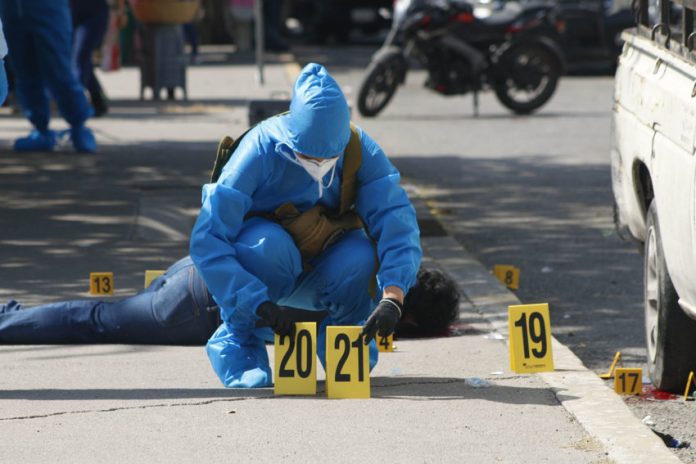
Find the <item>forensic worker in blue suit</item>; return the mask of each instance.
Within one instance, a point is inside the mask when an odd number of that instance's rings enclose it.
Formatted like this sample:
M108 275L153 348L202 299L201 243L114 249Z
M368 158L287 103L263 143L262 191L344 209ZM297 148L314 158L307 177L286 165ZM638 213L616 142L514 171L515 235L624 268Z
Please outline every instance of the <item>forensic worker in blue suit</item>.
M68 133L75 149L80 152L93 152L96 148L95 136L84 124L93 112L85 96L82 86L73 72L71 65L72 39L72 25L68 0L0 0L0 16L4 25L6 38L10 49L9 62L15 77L15 91L23 111L34 127L30 134L15 141L14 148L18 151L51 151L56 143L56 134L49 129L50 112L49 93L56 102L61 114L71 127Z
M220 308L222 324L207 343L207 353L217 375L226 387L262 387L272 385L272 376L264 341L271 340L273 330L280 335L290 333L299 319L295 308L329 312L319 326L317 353L325 365L325 332L328 325L363 325L364 342L370 345L370 368L378 362L374 334L387 335L394 331L402 312L404 295L414 283L422 256L414 208L399 183L400 175L377 144L361 129L350 124L349 107L339 86L322 65L308 64L295 81L289 113L267 119L248 132L235 149L217 181L203 187L202 208L191 235L191 257ZM359 219L360 227L349 226L325 240L317 247L307 247L322 231L331 217ZM361 160L353 178L347 172L354 168L356 148Z

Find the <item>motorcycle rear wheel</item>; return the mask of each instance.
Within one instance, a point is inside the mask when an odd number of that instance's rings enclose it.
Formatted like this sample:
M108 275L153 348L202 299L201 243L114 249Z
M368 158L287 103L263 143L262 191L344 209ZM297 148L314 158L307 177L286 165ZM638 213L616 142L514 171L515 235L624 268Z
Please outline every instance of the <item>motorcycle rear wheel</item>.
M402 57L399 52L395 51L383 55L378 59L370 63L367 69L365 76L360 85L357 101L359 113L364 117L373 117L383 110L396 92L400 79L401 65Z
M530 45L512 50L508 56L504 57L509 75L500 81L495 87L496 96L503 105L517 114L529 114L541 107L549 100L555 91L561 74L561 66L557 58L541 45Z

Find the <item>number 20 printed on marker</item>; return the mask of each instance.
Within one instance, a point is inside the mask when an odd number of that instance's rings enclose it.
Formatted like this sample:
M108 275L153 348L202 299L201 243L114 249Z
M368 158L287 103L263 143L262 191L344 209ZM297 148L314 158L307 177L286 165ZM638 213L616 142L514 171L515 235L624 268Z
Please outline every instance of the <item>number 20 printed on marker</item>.
M296 323L294 337L275 335L275 371L274 393L292 395L315 395L317 383L316 362L316 323L312 322Z

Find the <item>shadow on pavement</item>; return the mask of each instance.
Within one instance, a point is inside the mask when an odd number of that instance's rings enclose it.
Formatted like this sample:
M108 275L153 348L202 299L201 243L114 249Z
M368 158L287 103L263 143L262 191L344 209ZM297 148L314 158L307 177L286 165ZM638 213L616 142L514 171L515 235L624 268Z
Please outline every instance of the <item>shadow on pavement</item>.
M528 387L516 387L492 384L485 388L477 388L466 385L464 378L433 377L424 377L372 378L372 398L410 400L455 400L480 399L509 404L533 404L555 406L559 403L552 392L546 388ZM170 400L244 398L276 398L271 388L255 389L191 388L153 388L113 389L87 388L85 389L21 389L0 391L0 400L64 401L125 400ZM277 399L307 399L309 396L290 396L280 395ZM319 382L318 399L322 399L324 382Z
M634 244L623 242L616 234L613 227L610 168L605 164L570 165L558 163L557 159L511 157L503 159L461 158L457 156L423 157L401 157L394 162L405 177L418 180L429 206L459 242L490 270L494 264L513 264L521 268L520 289L514 292L523 303L546 302L550 304L553 332L563 343L570 346L590 368L607 368L615 352L621 350L629 364L643 363L642 259ZM632 301L630 309L624 306L628 297Z
M2 300L13 298L30 305L51 300L71 299L86 291L88 272L111 271L122 272L116 279L116 288L132 293L135 288L142 287L142 274L145 269L162 269L188 253L188 233L198 212L201 185L208 181L215 154L216 141L201 142L152 141L130 145L101 145L99 155L83 155L67 152L17 154L11 151L0 150L0 294ZM171 229L167 216L158 215L162 204L169 205L168 214L185 226L180 231Z

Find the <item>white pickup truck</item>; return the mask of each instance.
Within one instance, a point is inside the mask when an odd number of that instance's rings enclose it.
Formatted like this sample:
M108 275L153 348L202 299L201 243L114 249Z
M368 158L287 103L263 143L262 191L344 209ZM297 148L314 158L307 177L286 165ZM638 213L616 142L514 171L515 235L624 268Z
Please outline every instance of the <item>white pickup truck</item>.
M647 0L635 1L638 26L621 34L625 42L617 67L613 113L613 140L611 154L613 188L616 210L615 221L620 236L638 241L642 245L644 256L644 310L649 375L656 388L676 392L683 391L690 371L696 371L696 63L694 23L695 0L661 0L656 20L649 20ZM676 12L681 18L674 22Z

